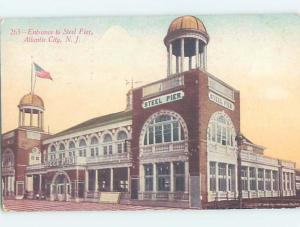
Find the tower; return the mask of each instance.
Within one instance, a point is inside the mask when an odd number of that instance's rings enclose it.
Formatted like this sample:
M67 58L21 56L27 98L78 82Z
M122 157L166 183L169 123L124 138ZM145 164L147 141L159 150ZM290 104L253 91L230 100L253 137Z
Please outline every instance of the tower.
M44 127L43 128L44 120L44 103L42 99L37 95L32 93L28 93L30 94L27 94L22 97L18 106L19 110L19 127L24 128L29 128L41 131L43 131Z
M168 54L167 75L169 76L176 73L177 74L195 68L201 68L202 70L206 70L207 51L206 47L209 41L209 37L205 27L203 23L197 17L193 16L181 16L172 21L168 29L167 35L164 39ZM175 64L174 66L173 61L175 57ZM185 60L188 60L188 64L187 64Z

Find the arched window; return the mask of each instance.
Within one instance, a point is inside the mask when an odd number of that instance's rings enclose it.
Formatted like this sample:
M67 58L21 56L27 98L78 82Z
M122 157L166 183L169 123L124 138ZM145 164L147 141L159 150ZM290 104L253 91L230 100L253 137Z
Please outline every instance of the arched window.
M234 126L229 116L223 112L217 112L212 115L212 116L209 122L207 133L207 139L211 142L220 144L226 146L234 146L235 134L236 136Z
M127 133L124 131L119 131L117 135L117 149L118 153L120 153L127 152L126 145Z
M104 135L103 140L103 154L105 155L114 153L113 152L112 143L112 139L111 135L107 133L107 134Z
M35 147L34 147L30 153L29 156L29 165L31 165L40 164L41 162L41 153L39 149Z
M53 145L52 145L50 150L51 152L55 152L56 150L55 146Z
M75 144L72 140L71 142L70 140L68 148L69 150L69 157L72 157L73 156L74 158L75 154Z
M56 149L55 145L51 145L50 149L49 160L55 160L56 156Z
M173 116L166 114L163 114L159 115L149 123L144 136L144 145L148 145L164 143L169 143L174 142L181 141L185 139L185 137L182 125L180 124L179 119L174 116Z
M86 141L83 139L82 138L79 142L79 157L86 157Z
M13 167L14 165L14 156L13 152L9 149L8 149L4 151L2 158L2 167Z
M99 150L98 146L99 142L97 137L95 136L93 136L91 140L91 155L92 157L97 156L99 156Z
M65 145L61 143L60 142L59 149L59 159L61 160L65 158Z

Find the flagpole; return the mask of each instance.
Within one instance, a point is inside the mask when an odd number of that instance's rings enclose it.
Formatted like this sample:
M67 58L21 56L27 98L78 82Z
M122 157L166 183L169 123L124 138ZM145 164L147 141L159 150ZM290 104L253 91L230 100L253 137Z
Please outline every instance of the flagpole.
M34 73L34 78L33 91L33 93L35 88L36 82L36 73Z
M31 94L33 94L33 82L32 84L33 78L33 58L31 55Z

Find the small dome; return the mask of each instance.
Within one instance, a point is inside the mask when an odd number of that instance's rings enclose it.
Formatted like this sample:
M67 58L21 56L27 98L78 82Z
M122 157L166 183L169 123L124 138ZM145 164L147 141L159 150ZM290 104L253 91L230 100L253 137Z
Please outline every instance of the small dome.
M204 34L208 35L207 32L207 31L202 21L197 18L198 17L192 16L182 16L173 20L170 25L168 31L168 35L176 31L181 30L195 30Z
M31 93L24 95L21 99L19 105L20 106L31 106L38 107L44 109L44 103L42 99L37 95Z

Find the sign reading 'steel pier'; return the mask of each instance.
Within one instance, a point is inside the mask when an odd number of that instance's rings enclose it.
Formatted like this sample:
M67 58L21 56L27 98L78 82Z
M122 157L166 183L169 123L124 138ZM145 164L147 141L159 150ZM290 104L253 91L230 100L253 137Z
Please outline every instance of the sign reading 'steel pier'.
M144 109L149 108L160 105L176 101L182 99L184 96L184 92L182 91L179 91L164 95L151 99L147 100L143 102L142 106Z

